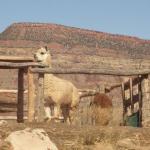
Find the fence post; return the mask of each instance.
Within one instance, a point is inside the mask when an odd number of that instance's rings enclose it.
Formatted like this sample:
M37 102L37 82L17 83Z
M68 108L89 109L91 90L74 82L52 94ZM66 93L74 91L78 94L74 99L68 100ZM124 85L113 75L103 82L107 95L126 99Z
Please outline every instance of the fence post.
M138 84L138 88L139 102L139 127L142 127L142 90L141 83L141 79L142 78L138 77L139 83Z
M126 117L125 119L126 112L126 108L125 97L125 92L124 83L122 83L121 90L122 88L122 92L123 106L123 125L125 125L126 119L125 121Z
M130 96L131 110L131 114L135 113L134 112L134 108L133 99L133 84L132 79L131 77L129 81L130 83Z
M37 101L37 121L40 122L44 121L45 112L44 111L44 73L39 73L38 80L38 86Z
M149 116L150 112L150 75L148 74L149 75L142 76L141 87L142 95L141 93L142 97L141 95L142 99L142 124L143 122L142 126L147 126L147 123L145 122L149 122L150 118L150 114Z
M34 120L35 108L35 88L34 84L33 73L32 74L30 70L31 68L32 67L28 67L28 121L31 122Z
M23 107L24 103L24 81L23 77L24 73L24 69L22 68L21 67L18 71L18 94L17 109L17 122L20 123L24 122L24 118L23 120L24 115L24 111Z

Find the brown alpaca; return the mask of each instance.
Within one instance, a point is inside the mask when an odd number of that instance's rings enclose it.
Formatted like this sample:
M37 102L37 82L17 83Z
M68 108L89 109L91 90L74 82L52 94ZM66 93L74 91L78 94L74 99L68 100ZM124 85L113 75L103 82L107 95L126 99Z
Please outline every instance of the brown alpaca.
M94 99L91 103L91 105L101 106L101 108L108 108L112 107L112 102L110 98L105 94L101 93L97 93L94 97Z
M101 93L97 93L94 97L93 101L91 102L92 118L95 123L95 124L104 125L108 125L110 121L112 118L112 102L110 98L105 94Z

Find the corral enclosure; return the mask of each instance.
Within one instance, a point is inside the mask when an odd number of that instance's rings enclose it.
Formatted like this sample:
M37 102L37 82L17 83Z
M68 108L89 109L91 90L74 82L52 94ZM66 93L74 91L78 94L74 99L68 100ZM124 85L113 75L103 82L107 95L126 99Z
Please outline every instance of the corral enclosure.
M129 81L125 83L122 82L122 87L121 88L121 83L111 86L107 83L104 84L104 82L100 83L96 83L100 91L98 92L102 93L106 93L111 100L112 102L113 109L112 110L106 109L104 113L103 111L103 116L101 116L102 112L102 108L100 111L95 111L96 115L100 115L101 122L105 120L112 125L121 125L119 124L127 125L129 125L123 121L127 121L125 117L126 114L129 117L138 112L139 114L137 117L137 125L134 126L142 126L142 121L144 122L150 116L147 116L150 110L148 109L144 109L146 108L141 105L144 104L148 101L149 101L149 84L146 84L145 85L145 81L149 83L149 80L147 76L142 76L132 79L131 76ZM92 108L90 105L93 100L93 96L86 96L85 98L81 99L78 110L76 116L79 125L90 124L94 125L92 120L93 116L91 114L95 108L91 109ZM5 112L7 116L9 111L10 113L11 117L13 112L15 112L15 105L17 105L17 101L15 97L16 97L17 93L12 90L11 92L3 90L2 89L3 95L3 99L1 102L1 112L4 112L4 116L5 118ZM66 69L66 71L57 71L55 70L48 73L65 74L73 74L73 72L76 74L100 74L102 73L95 72L92 70L75 70L69 69L69 73ZM116 95L115 99L112 95L114 91L114 89L117 89ZM38 72L37 68L30 70L34 73ZM45 72L45 71L40 69L39 72L40 74ZM138 85L137 90L133 87L137 85ZM28 104L27 104L27 100L26 98L25 105L30 105ZM18 86L23 83L19 82L18 81ZM138 90L138 94L133 94ZM132 70L131 73L129 70L128 74L132 74ZM28 111L27 110L26 106L24 110L24 111ZM88 89L79 89L83 91ZM35 92L35 91L32 92L39 93L39 91ZM11 96L8 94L12 93L12 95ZM122 72L118 72L122 74L124 73ZM113 74L117 75L117 72ZM141 85L143 82L143 88ZM129 88L129 92L124 90L128 90ZM6 101L6 98L10 99ZM28 83L29 85L27 86L32 86ZM120 96L119 99L116 98ZM46 71L47 73L50 70ZM143 108L143 113L142 111ZM102 124L103 125L106 123Z
M0 87L2 87L0 93L0 103L1 101L0 107L1 115L4 116L16 116L17 106L17 87L18 83L17 76L17 70L3 70L3 73L10 72L12 73L13 71L13 76L15 73L15 75L11 81L7 80L4 75L3 77L5 78L1 78L3 83L6 81L9 84L3 84L5 85ZM111 79L115 78L110 76L92 75L81 75L77 74L79 75L57 75L58 77L69 80L74 83L79 90L95 90L97 89L97 85L102 85L105 83L106 86L107 84L107 80L113 78ZM114 111L113 112L113 119L112 121L114 125L119 125L122 121L122 104L121 85L120 87L113 89L111 92L107 93L106 94L112 99ZM79 125L82 124L91 124L91 122L87 120L91 119L90 118L88 115L88 108L92 99L93 99L93 96L88 96L83 98L82 99L79 108L82 109L82 114L78 113L80 120ZM25 87L24 98L25 98L24 105L25 117L27 114L27 110L28 100L27 102L28 97L27 84L27 77L25 74L25 83L26 83ZM94 80L92 83L92 81L95 77L100 79L96 81L96 84ZM118 112L119 110L120 114L119 116L117 115L116 117L116 112ZM105 79L106 80L105 82L101 79ZM91 78L91 81L87 79ZM37 79L35 79L35 84L37 80ZM36 78L36 74L35 77Z
M136 38L132 37L123 36L107 34L99 32L90 31L50 24L24 24L20 23L18 24L14 24L6 29L3 33L0 34L0 55L26 56L32 56L33 54L39 46L47 45L51 51L52 57L52 66L57 69L62 68L82 68L91 69L93 68L98 69L102 65L104 70L107 74L107 68L111 68L116 67L120 70L129 68L130 69L135 67L131 65L133 60L138 58L137 62L140 64L138 69L142 69L142 66L145 66L148 71L149 67L149 52L150 42ZM119 76L110 75L96 75L70 74L68 75L56 75L62 78L69 80L75 84L79 89L96 89L97 84L104 85L109 88L122 83L124 78ZM122 122L123 104L122 99L121 86L116 88L115 88L109 93L107 93L112 100L113 104L113 116L112 124L118 125ZM13 89L13 90L17 88L17 70L0 70L0 85L2 89ZM6 99L10 100L9 96L11 97L15 97L15 94L5 93L2 94L2 100L5 96ZM145 63L141 60L145 57ZM122 68L122 64L125 64L124 68ZM118 63L118 59L123 61L119 62ZM132 59L128 61L127 59Z

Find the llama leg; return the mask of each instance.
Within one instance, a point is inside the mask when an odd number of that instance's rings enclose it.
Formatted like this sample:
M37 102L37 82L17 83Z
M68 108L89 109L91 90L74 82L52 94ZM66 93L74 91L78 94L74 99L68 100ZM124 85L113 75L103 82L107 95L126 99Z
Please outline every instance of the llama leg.
M63 119L62 115L61 106L59 105L55 105L54 108L54 116L57 120L58 119L62 120Z
M70 108L69 115L67 121L68 124L73 124L74 119L75 121L75 116L76 108Z
M65 121L63 122L67 122L69 117L69 106L68 105L64 105L62 108L62 119Z
M59 118L60 114L60 105L55 105L54 108L54 116L55 118Z
M54 105L52 103L50 106L51 113L51 117L54 118Z
M73 117L72 113L73 115L73 111L71 110L69 110L69 114L67 118L67 124L71 125L72 123Z
M44 108L46 117L46 120L51 120L52 116L51 118L51 111L49 106L45 106Z

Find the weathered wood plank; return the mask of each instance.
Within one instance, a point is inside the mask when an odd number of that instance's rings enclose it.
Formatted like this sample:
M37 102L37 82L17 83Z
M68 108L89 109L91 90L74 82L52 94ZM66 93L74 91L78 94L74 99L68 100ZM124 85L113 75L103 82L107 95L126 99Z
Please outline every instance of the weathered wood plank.
M37 121L40 122L44 121L45 112L44 111L44 74L39 74L38 81L38 87L37 100L38 104L37 102Z
M34 120L35 110L35 101L34 103L35 97L35 91L34 80L33 75L30 70L30 66L28 69L28 121L31 122Z
M12 89L13 90L9 89L0 89L0 93L18 93L18 90ZM24 93L27 93L28 91L29 90L24 90Z
M132 80L132 86L134 86L138 84L139 82L139 78L142 79L144 77L142 76L138 77L137 77L133 79ZM125 83L124 82L125 90L129 89L130 85L130 80L128 81Z
M139 96L139 127L142 127L142 99L143 101L142 94L142 89L141 82L141 78L139 78L138 90Z
M139 102L139 94L135 94L137 95L133 95L133 99L132 103L134 104L138 102ZM127 107L131 106L131 99L129 98L130 99L126 99L125 102L125 106Z
M16 120L18 118L15 116L0 116L0 120ZM25 117L24 115L24 119L27 119L26 115Z
M88 92L84 92L80 95L80 99L81 98L92 96L96 95L96 94L100 92L94 91L96 92L90 91Z
M121 86L122 93L123 107L123 125L125 125L126 121L125 114L126 116L126 109L125 100L125 96L124 83L122 83Z
M58 68L60 69L40 68L33 68L30 70L34 73L44 73L59 74L95 74L110 75L122 76L126 76L137 75L148 74L150 73L150 69L146 69L142 68L139 70L135 68L130 70L126 69L118 70L117 68L109 69L111 68L102 69L104 68L90 69L84 69L76 68L64 69Z
M129 79L130 85L130 89L129 87L130 92L130 96L131 108L131 113L133 114L134 113L134 109L133 96L133 83L132 78Z
M34 58L33 57L29 57L23 56L25 57L20 56L22 57L18 56L20 57L16 56L0 56L0 61L16 61L14 62L19 61L19 62L26 61L34 61Z
M18 94L17 109L17 122L20 123L24 122L23 118L24 116L24 112L23 108L24 102L24 77L23 79L24 73L24 69L19 69L18 72Z
M23 63L19 62L21 63L7 62L0 62L0 68L6 69L11 68L22 68L31 66L36 67L45 67L45 66L39 63L35 62L21 62Z

